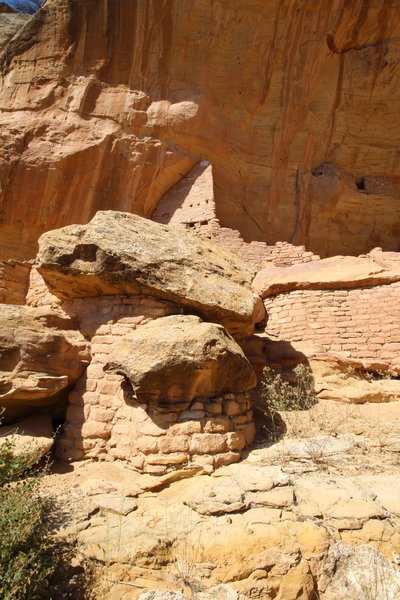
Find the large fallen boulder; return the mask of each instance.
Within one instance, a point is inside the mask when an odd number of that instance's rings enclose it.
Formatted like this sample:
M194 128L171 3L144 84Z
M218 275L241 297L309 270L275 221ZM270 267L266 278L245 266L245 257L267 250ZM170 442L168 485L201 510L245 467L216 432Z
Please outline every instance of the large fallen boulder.
M221 325L201 322L199 317L175 315L158 319L140 328L114 345L111 359L104 369L124 375L131 383L139 400L155 402L161 408L183 410L197 397L210 398L226 392L243 392L255 386L256 382L255 373L240 347Z
M87 342L79 332L74 330L59 330L55 327L48 327L49 321L55 325L58 321L56 314L53 319L47 317L40 311L25 306L7 305L0 305L0 405L16 415L24 415L26 407L41 407L49 404L49 399L78 379L87 365L90 357Z
M68 298L114 294L146 293L162 299L171 300L187 307L209 321L221 323L232 334L243 337L251 333L255 323L263 319L264 311L261 300L253 295L250 287L253 274L249 267L236 256L223 248L197 237L191 233L156 223L129 213L110 211L99 211L88 225L74 225L45 233L40 237L37 265L38 270L53 293L60 298Z

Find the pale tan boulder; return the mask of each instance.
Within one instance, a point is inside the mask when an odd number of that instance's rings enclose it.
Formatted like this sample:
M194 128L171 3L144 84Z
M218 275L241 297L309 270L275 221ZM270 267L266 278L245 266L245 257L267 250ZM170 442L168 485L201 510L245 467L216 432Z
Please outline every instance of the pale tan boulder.
M221 323L228 331L236 336L243 337L251 333L255 323L262 319L265 313L261 300L252 294L250 287L253 274L250 268L233 254L221 247L199 238L190 233L156 223L128 213L100 210L87 226L75 225L45 233L40 239L40 247L37 259L37 268L52 292L60 298L70 298L114 294L127 294L144 293L175 302L200 315L207 320Z
M124 375L131 383L139 401L147 401L165 409L186 408L195 397L214 397L225 392L242 392L256 385L256 380L254 371L241 349L229 334L220 325L202 322L199 317L175 315L158 319L141 327L132 334L123 338L114 345L106 370ZM217 433L210 436L217 438Z
M92 504L94 510L97 509L106 513L109 512L125 516L137 508L137 503L134 499L127 497L122 493L114 493L110 493L98 494L94 496Z
M43 310L37 310L23 306L7 305L0 305L0 403L10 413L17 414L32 407L46 406L52 403L52 397L78 379L90 360L88 344L78 331L64 329L67 321L52 313L44 314ZM62 330L54 326L61 321L63 325Z
M271 339L267 334L256 334L245 340L241 344L250 361L261 378L263 366L268 365L293 381L295 377L293 370L298 364L304 364L309 369L313 386L317 399L328 399L349 403L360 404L368 402L378 403L395 401L400 399L400 381L398 377L398 369L392 368L389 362L383 360L378 357L374 360L353 358L342 352L328 351L322 347L310 342L289 342L285 340Z
M309 364L314 380L314 386L318 399L328 399L357 404L369 402L378 403L400 400L400 380L396 378L391 378L389 374L384 375L386 365L382 365L383 374L379 375L379 365L373 365L378 371L375 375L368 371L369 365L359 361L352 360L341 353L326 353L310 359Z
M319 582L319 588L323 592L322 599L327 600L370 600L395 600L400 597L400 570L388 560L385 556L369 545L361 545L357 547L347 547L339 543L331 546L326 560L323 567L323 572Z
M287 267L268 266L257 273L252 285L254 290L264 298L273 295L294 290L303 290L346 289L372 285L378 285L392 283L400 280L400 261L395 253L387 252L376 252L364 257L338 256Z
M296 512L300 517L313 518L323 515L326 521L336 522L344 520L352 520L357 522L359 529L362 524L371 519L383 518L387 512L378 499L374 500L375 496L369 493L368 486L361 480L354 482L351 478L339 477L334 480L324 479L320 474L310 475L310 476L302 482L297 483L295 491L297 504Z
M280 468L273 466L262 466L240 463L220 468L210 477L199 478L190 491L184 501L188 506L201 515L217 515L233 513L247 509L251 506L272 506L278 502L278 495L272 494L268 503L267 493L281 486L287 486L289 478ZM287 506L289 498L285 495L280 506Z
M313 576L307 561L301 561L295 568L291 570L283 577L276 600L314 600L316 596L315 584Z
M10 425L0 427L0 445L5 442L9 442L11 446L11 451L14 456L24 457L24 464L35 464L44 455L51 450L54 442L54 433L50 415L35 415L27 418L20 422Z

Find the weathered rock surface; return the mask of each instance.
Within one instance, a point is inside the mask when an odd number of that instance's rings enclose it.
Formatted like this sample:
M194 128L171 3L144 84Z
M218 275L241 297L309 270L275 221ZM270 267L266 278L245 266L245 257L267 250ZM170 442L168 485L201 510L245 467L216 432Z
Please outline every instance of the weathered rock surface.
M306 365L310 372L315 393L319 399L330 399L348 403L361 404L367 402L389 402L399 400L400 387L399 370L383 359L354 359L345 352L335 351L329 351L324 347L305 342L294 342L272 339L266 334L256 334L241 342L241 346L260 378L263 368L267 366L274 369L288 379L294 381L295 377L293 370L300 364Z
M314 600L316 593L322 598L342 598L339 586L354 576L351 582L373 582L373 577L383 568L385 583L397 584L400 536L397 528L399 483L395 466L385 475L380 474L383 465L377 463L373 473L366 464L363 473L358 472L367 459L358 446L338 443L335 454L286 456L282 447L276 461L271 460L273 447L253 449L242 463L221 468L208 477L204 475L174 482L161 478L137 475L117 464L106 464L103 485L97 479L97 488L103 492L108 488L113 497L120 486L137 497L137 509L126 516L96 513L77 534L83 555L107 562L107 576L116 580L181 592L188 586L205 594L204 598L231 598L235 593L240 600L254 597L299 600ZM86 498L89 469L100 469L95 465L86 465L74 489L78 502ZM115 583L111 596L119 600L124 597L126 585ZM356 565L351 556L361 565L365 560L365 578ZM214 589L221 581L229 586L229 590ZM326 447L335 443L335 436L325 440ZM151 591L158 597L171 592ZM132 596L140 596L140 587Z
M11 426L4 426L0 427L0 443L9 442L12 444L12 452L14 456L26 457L30 464L34 464L53 447L54 439L54 433L50 416L48 415L35 415L27 418L20 422L16 423Z
M386 558L374 549L367 545L362 545L356 548L352 548L337 544L330 547L320 584L324 593L322 597L326 600L367 600L371 598L378 600L395 600L400 597L400 571Z
M322 355L309 361L315 384L315 390L319 398L324 398L353 403L376 402L387 402L400 400L400 379L394 379L394 372L391 379L390 374L384 375L374 374L368 371L368 366L350 360L345 356L339 353Z
M168 590L150 590L150 591L143 593L139 596L138 600L185 600L186 596L180 592Z
M264 506L276 507L279 503L276 493L269 493L278 486L286 486L289 479L278 467L262 466L254 466L250 469L248 464L239 464L221 468L214 474L215 479L204 478L203 482L193 486L193 490L182 501L196 512L203 515L218 515L241 512L251 507ZM293 493L290 500L290 489L288 498L281 498L284 505L293 503Z
M293 459L308 460L316 460L325 459L347 453L358 445L362 445L364 440L353 434L338 434L337 436L327 435L323 435L313 436L304 440L300 440L286 439L275 444L266 450L265 454L276 460L285 458L287 460Z
M35 255L36 240L43 231L77 222L87 222L99 208L126 210L150 217L164 193L203 158L213 163L217 215L223 225L240 230L246 241L257 239L271 243L288 239L323 255L364 252L377 245L398 250L398 186L400 179L397 151L398 94L394 93L399 69L399 28L397 0L366 0L344 8L342 0L326 3L261 0L224 0L149 2L52 0L35 16L1 56L3 76L0 91L1 162L0 171L2 215L1 258L29 258ZM353 178L342 171L349 168Z
M337 256L307 263L285 267L268 266L258 272L253 282L253 289L264 298L270 296L288 291L299 290L350 289L363 286L387 284L400 281L400 254L376 251L367 256L362 257L344 256Z
M52 404L52 397L76 380L82 373L90 358L87 342L78 331L64 329L57 329L55 325L59 320L59 316L48 314L47 317L40 311L22 306L1 305L0 318L0 404L7 408L9 413L15 414L26 411L30 407L48 406ZM48 326L48 319L52 320L53 327Z
M307 247L323 257L341 254L355 254L364 253L375 246L382 246L387 250L399 250L400 223L400 195L397 182L391 179L390 173L373 173L366 168L361 177L359 172L356 177L332 163L324 163L317 168L302 175L300 184L301 190L299 195L302 199L303 211L298 220L296 236L290 241L305 243ZM353 162L351 158L345 167L353 170ZM346 102L340 108L345 110Z
M228 585L221 584L221 585L211 587L209 590L196 592L196 597L200 600L238 600L238 592ZM140 595L138 600L185 600L186 596L182 592L167 590L151 590Z
M40 248L37 258L37 268L53 293L62 298L68 298L114 294L147 293L156 297L173 301L199 314L207 320L221 323L232 334L242 337L252 332L255 323L262 319L265 313L261 300L253 295L250 289L252 274L248 266L228 251L190 233L167 227L128 213L100 211L87 226L76 225L45 233L40 240Z
M131 383L140 403L148 401L168 410L178 405L184 410L195 397L214 397L225 392L243 392L256 385L256 379L253 369L241 349L229 334L219 325L201 322L197 316L181 316L177 315L158 319L140 328L132 334L122 339L113 346L110 360L105 369L125 376Z

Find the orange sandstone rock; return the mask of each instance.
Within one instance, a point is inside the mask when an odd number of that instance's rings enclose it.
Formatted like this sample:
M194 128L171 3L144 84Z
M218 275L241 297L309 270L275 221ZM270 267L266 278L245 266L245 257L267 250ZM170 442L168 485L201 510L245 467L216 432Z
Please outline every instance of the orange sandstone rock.
M138 1L114 0L50 0L8 44L1 56L0 107L0 202L2 208L0 258L33 258L40 233L73 223L87 223L98 209L119 209L150 217L163 195L202 158L213 164L216 211L222 225L239 230L246 241L292 241L324 256L342 253L358 254L380 244L387 250L398 250L398 186L400 182L397 128L400 103L396 88L399 73L400 31L397 0L358 0L345 7L342 0L326 2L283 0L202 0ZM349 180L343 169L353 174Z

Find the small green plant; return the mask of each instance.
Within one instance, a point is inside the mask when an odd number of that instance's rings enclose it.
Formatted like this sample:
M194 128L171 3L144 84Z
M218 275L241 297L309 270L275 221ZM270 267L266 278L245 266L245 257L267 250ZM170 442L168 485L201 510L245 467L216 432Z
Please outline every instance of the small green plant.
M272 423L272 436L278 437L278 414L283 411L288 411L307 410L316 404L317 400L313 384L313 377L310 368L301 364L294 369L294 373L295 377L293 382L285 381L280 374L274 370L268 367L263 368L263 375L260 384L260 391L261 398L270 412Z
M53 568L49 559L49 544L44 527L45 515L49 509L48 500L42 499L38 493L38 487L39 479L43 470L34 472L32 465L34 461L29 453L22 455L15 455L13 441L8 439L0 443L0 530L2 534L0 538L0 597L4 600L22 600L29 599L34 600L47 597L46 593L48 580Z

